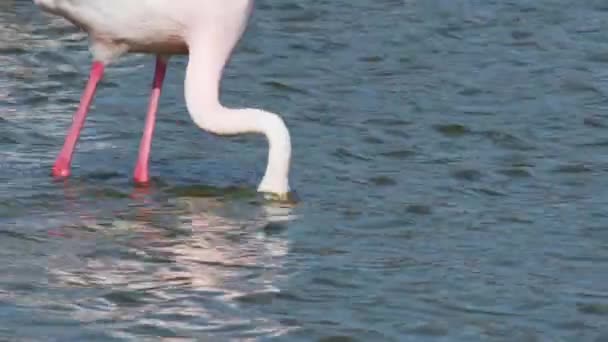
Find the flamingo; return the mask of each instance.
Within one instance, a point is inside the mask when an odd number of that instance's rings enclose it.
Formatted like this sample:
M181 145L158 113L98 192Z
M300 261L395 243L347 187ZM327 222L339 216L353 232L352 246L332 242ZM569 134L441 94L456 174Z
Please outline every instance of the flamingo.
M70 177L72 157L89 109L106 66L128 53L155 54L156 62L151 93L137 161L134 171L134 181L138 184L146 184L150 181L149 172L149 159L159 100L169 60L172 55L188 55L188 61L184 84L186 106L193 122L200 128L212 134L223 136L250 133L264 134L268 142L268 157L265 173L258 186L257 191L282 200L292 198L289 183L289 173L291 158L291 144L289 131L279 114L256 108L228 108L219 102L219 90L223 71L244 31L253 10L254 0L227 0L221 1L191 0L32 0L42 11L65 18L88 34L90 51L93 59L88 80L63 146L56 159L51 174L58 179Z

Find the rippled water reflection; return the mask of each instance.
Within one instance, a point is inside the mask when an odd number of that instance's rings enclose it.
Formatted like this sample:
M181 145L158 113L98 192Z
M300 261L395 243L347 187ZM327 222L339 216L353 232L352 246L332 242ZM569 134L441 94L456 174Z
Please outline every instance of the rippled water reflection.
M73 177L68 182L52 182L49 172L79 98L90 63L85 36L61 20L40 14L29 1L0 1L0 340L125 340L160 339L372 341L608 341L608 244L607 117L608 7L604 1L483 1L479 0L258 2L254 21L227 71L224 100L232 105L256 105L282 113L292 131L294 147L293 184L304 200L297 207L279 207L261 201L254 191L264 169L266 145L262 137L217 138L200 131L190 121L183 102L184 58L175 58L170 64L151 161L154 184L149 190L135 188L130 180L143 123L154 61L150 56L132 55L108 69L75 156Z

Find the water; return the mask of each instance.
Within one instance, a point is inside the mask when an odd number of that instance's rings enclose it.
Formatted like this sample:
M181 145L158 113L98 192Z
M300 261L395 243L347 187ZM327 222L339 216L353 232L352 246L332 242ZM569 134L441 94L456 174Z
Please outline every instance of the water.
M73 177L68 182L53 182L49 174L85 82L90 61L85 36L61 20L40 14L30 1L3 0L0 9L0 339L26 341L164 340L395 341L608 341L608 137L608 7L604 1L484 1L480 0L372 1L258 1L252 23L227 71L222 99L231 106L254 105L282 113L291 131L294 147L293 184L303 201L291 209L260 201L254 191L265 167L266 143L260 136L219 138L200 131L189 119L183 100L184 57L172 59L162 98L151 163L153 186L147 190L134 188L131 178L143 125L154 61L151 56L131 55L109 68L87 122L74 159Z

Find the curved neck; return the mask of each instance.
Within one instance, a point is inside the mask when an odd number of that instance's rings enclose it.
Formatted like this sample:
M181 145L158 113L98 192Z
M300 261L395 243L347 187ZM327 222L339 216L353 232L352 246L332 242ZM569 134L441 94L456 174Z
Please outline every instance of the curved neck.
M284 122L277 114L259 109L248 108L236 109L227 108L215 101L205 102L203 97L187 88L186 93L186 101L193 121L201 128L211 133L219 135L235 135L249 133L257 133L265 135L269 145L267 165L264 175L257 191L281 194L286 194L290 192L289 180L289 171L291 159L291 141L289 132Z
M226 24L222 35L216 36L213 30L207 30L203 29L193 32L190 44L190 51L185 80L185 97L188 110L194 122L201 128L212 133L220 135L232 135L248 133L260 133L265 135L269 144L267 167L263 178L257 191L287 195L290 190L288 182L291 153L291 144L289 132L284 122L277 114L262 110L249 108L241 109L233 109L224 107L219 100L219 91L222 73L224 67L236 42L241 34L246 17L244 14L241 23L236 25Z
M204 118L206 129L218 135L235 135L247 133L256 133L263 134L266 138L269 146L267 164L264 176L259 186L258 190L263 192L288 193L290 190L288 182L291 157L291 141L289 132L283 120L276 114L264 110L251 108L233 109L227 108L220 105L215 109L215 114L208 112L204 113Z

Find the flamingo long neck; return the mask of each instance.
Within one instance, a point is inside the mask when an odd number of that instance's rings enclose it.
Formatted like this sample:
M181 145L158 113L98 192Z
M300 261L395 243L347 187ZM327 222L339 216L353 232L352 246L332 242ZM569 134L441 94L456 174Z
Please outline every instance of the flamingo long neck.
M195 52L190 54L185 83L185 96L187 107L194 122L201 128L212 133L220 135L233 135L249 133L259 133L265 135L269 145L267 165L264 176L258 187L258 191L277 194L281 196L289 194L290 189L288 182L291 154L291 146L290 135L284 121L276 114L264 110L250 108L234 109L223 106L219 101L219 88L221 72L223 65L222 61L214 59L212 54L201 55Z

